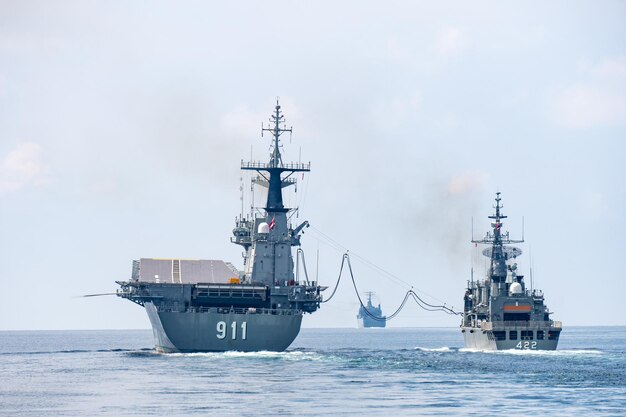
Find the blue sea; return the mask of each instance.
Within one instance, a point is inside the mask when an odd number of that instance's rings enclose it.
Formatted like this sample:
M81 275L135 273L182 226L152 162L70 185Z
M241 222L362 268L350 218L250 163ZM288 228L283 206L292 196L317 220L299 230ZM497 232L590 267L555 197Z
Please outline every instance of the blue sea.
M626 327L570 327L563 331L558 351L552 352L513 351L493 352L475 352L462 349L462 339L458 328L356 329L303 329L294 343L286 352L169 354L159 354L152 351L152 331L0 331L0 416L185 416L190 415L237 416L626 416Z

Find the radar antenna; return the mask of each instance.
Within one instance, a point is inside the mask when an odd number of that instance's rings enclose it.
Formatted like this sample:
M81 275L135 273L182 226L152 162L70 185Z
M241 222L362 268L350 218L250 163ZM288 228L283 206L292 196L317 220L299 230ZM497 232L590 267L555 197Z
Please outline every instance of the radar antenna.
M282 113L278 97L277 99L274 114L271 115L270 122L272 125L265 127L262 123L261 136L263 136L263 132L270 132L273 137L269 163L257 162L241 162L241 170L253 170L257 171L267 185L268 189L267 203L265 209L268 214L273 213L284 213L290 210L283 206L282 188L294 184L296 180L288 178L296 172L310 172L310 163L283 163L280 148L280 136L285 132L292 132L292 128L286 128L284 115ZM281 176L284 171L290 173L284 177ZM265 173L269 174L269 177L264 174Z
M266 128L262 123L261 136L263 136L263 132L270 132L274 138L274 140L272 144L273 148L271 155L270 165L273 167L278 167L282 166L282 157L280 151L280 135L285 132L292 134L292 127L286 128L286 122L284 116L281 111L281 107L279 103L279 97L277 97L275 109L275 113L271 115L269 121L273 126L269 125Z
M506 262L508 259L515 258L523 253L520 248L503 246L515 243L523 243L525 240L515 240L511 239L508 230L505 234L502 230L503 222L500 220L508 218L500 212L503 207L500 203L501 199L500 192L496 192L496 203L494 207L496 213L487 217L494 220L491 224L492 232L488 232L484 238L479 240L472 240L472 243L479 244L477 243L491 245L491 247L483 250L483 254L491 259L490 276L497 281L505 279L507 273Z

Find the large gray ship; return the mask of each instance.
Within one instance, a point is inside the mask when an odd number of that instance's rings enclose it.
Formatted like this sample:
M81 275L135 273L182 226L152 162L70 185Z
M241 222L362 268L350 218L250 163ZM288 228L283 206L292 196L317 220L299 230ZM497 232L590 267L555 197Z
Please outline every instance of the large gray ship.
M516 260L522 253L521 249L509 245L523 242L523 240L511 240L509 234L502 231L502 220L506 218L501 212L500 193L496 194L495 214L489 217L492 221L491 226L493 230L480 240L472 240L472 243L490 245L481 252L491 260L487 276L484 280L470 280L464 297L464 312L461 328L466 348L482 350L500 350L511 349L534 350L556 350L562 326L561 322L552 320L541 291L527 288L523 276L518 274Z
M307 278L300 280L298 272L294 276L294 259L291 248L300 246L301 233L308 224L307 220L293 228L289 219L294 210L284 206L282 189L296 183L293 174L310 171L310 163L282 163L280 136L285 132L291 133L291 128L287 129L278 101L268 127L262 126L262 132L269 132L272 137L269 162L241 162L241 170L258 172L252 180L254 186L267 188L266 206L238 216L231 241L244 248L244 269L240 272L232 264L219 260L156 259L144 258L133 262L131 280L117 282L120 286L117 295L145 307L153 330L156 351L165 352L264 351L284 351L299 334L303 314L317 311L322 300L321 291L325 289ZM297 260L303 256L299 248Z

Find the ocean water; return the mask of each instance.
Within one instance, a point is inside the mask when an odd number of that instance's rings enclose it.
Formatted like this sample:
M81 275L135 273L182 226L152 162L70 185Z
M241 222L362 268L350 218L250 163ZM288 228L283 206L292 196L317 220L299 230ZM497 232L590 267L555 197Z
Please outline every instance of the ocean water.
M175 416L198 415L223 416L511 416L626 416L626 327L570 327L563 331L558 351L552 352L511 351L501 352L476 352L463 350L461 334L457 328L365 329L303 329L294 343L285 353L237 353L159 354L152 351L152 331L70 331L0 332L0 415L13 416Z

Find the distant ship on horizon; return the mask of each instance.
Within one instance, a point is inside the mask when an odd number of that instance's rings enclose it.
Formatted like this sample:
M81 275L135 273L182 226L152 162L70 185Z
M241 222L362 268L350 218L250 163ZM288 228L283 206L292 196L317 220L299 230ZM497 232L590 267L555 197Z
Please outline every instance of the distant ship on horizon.
M376 307L372 303L372 296L375 294L372 292L367 292L366 294L368 298L366 306L361 305L357 316L358 324L358 328L386 328L386 316L382 316L382 311L380 303Z

